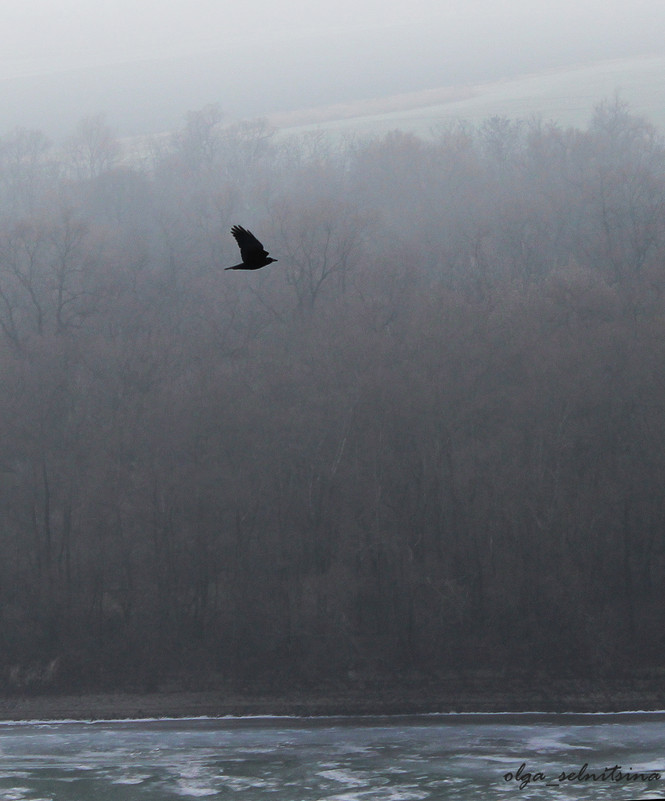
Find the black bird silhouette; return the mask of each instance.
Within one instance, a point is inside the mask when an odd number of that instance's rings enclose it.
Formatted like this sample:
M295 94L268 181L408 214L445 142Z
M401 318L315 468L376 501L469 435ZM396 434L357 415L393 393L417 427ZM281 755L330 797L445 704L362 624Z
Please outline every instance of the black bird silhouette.
M277 261L277 259L271 258L259 240L249 231L238 225L234 225L230 230L239 245L242 261L241 263L231 267L225 268L225 270L255 270Z

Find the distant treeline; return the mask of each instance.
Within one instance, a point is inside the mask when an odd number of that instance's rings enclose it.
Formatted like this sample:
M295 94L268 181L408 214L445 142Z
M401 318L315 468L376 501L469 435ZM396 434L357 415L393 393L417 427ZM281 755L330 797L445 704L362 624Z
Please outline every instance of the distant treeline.
M201 686L220 681L285 688L374 675L422 675L484 667L585 675L665 664L665 144L659 132L617 101L600 104L585 130L494 117L477 127L444 127L427 140L398 131L373 140L332 140L318 133L288 138L259 121L226 126L215 106L192 112L174 136L123 145L102 116L84 120L65 145L54 148L40 131L16 130L0 138L0 689ZM253 230L279 262L253 274L222 271L239 260L229 229L235 222Z

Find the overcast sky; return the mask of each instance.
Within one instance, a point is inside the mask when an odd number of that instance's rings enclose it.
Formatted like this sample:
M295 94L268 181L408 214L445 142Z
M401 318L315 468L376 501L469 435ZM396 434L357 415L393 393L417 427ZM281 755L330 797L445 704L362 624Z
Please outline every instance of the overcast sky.
M143 92L147 110L158 107L173 86L174 103L186 103L184 110L217 100L235 115L265 113L285 107L335 102L464 82L498 79L526 71L600 59L665 52L665 0L405 0L209 0L0 0L0 79L46 76L67 70L86 69L79 77L83 83L65 90L63 83L0 81L6 114L11 116L21 101L29 117L33 105L48 107L58 91L72 108L78 94L81 106L98 104L104 96L114 113L125 104L141 106L137 92ZM124 64L123 73L89 72L90 68ZM101 99L93 97L95 84Z
M662 50L665 15L665 0L457 0L317 0L141 0L23 0L0 0L0 55L3 75L24 70L57 69L126 60L192 53L236 42L246 44L249 61L253 41L259 48L266 37L290 38L326 32L341 36L364 30L374 33L391 26L405 26L405 37L413 36L419 29L436 30L444 44L465 39L471 49L475 43L491 49L535 42L565 50L587 44L590 53L625 42L626 48L636 48L641 40L646 51ZM476 56L482 61L486 54L480 51Z

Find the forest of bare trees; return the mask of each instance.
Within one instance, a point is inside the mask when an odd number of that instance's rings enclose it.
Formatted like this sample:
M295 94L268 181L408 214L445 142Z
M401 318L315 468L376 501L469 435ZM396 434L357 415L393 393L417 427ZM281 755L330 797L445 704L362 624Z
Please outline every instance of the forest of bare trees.
M317 132L288 138L261 121L226 125L216 106L189 113L177 134L131 144L118 141L104 117L89 117L58 147L39 131L13 130L0 138L0 689L199 686L215 681L281 687L347 680L348 675L427 675L487 666L586 675L665 663L665 147L661 134L617 100L599 105L585 130L493 117L478 127L448 126L426 140L400 131L369 140L332 140ZM279 262L253 274L224 272L239 256L229 230L236 222L253 230Z

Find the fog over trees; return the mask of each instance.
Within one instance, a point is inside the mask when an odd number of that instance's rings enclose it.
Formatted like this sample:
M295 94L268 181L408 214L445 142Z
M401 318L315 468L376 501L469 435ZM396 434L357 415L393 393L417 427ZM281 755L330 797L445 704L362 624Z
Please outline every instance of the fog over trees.
M664 663L665 647L665 144L660 133L617 100L599 104L585 130L493 117L478 127L449 126L428 140L396 131L379 139L334 141L319 133L287 138L258 121L227 125L214 105L190 112L178 133L128 150L102 115L82 120L64 145L55 147L42 132L16 128L0 141L0 689L205 686L213 682L281 687L348 681L350 676L435 675L481 667L587 675ZM232 224L248 226L279 261L255 273L224 272L238 257Z

